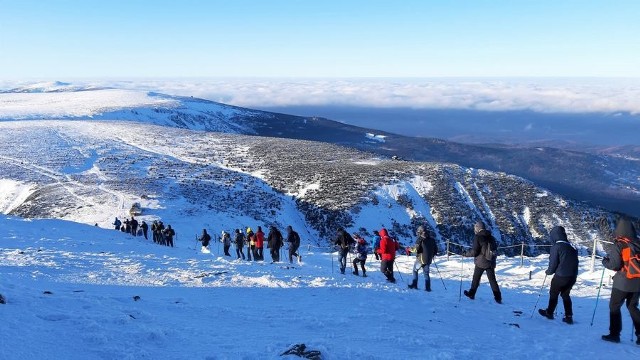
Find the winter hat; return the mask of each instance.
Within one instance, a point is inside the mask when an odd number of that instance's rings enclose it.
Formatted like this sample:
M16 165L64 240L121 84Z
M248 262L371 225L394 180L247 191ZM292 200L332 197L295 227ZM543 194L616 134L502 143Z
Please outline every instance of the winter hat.
M373 234L375 235L379 235L379 232L377 230L373 230Z
M249 227L247 227L246 232L248 233L252 231L253 230Z
M474 226L474 232L477 233L478 233L483 230L486 230L484 223L480 221L477 221Z
M622 237L626 238L630 240L635 240L637 235L634 227L630 220L626 218L621 218L617 223L616 227L614 231L614 237Z
M567 236L564 227L560 226L554 226L550 232L550 237L552 242L554 243L558 241L567 241Z
M425 234L425 230L423 226L422 225L418 226L418 227L416 231L416 235L420 236Z
M291 225L287 226L286 230L289 232L292 231L292 227L290 226Z

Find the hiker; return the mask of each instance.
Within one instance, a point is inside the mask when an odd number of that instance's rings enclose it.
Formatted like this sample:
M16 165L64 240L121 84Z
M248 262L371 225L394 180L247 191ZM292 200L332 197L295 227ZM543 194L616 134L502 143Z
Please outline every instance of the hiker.
M174 237L176 233L175 232L171 227L171 225L167 225L167 227L163 232L164 237L165 241L165 245L168 246L174 247L173 237Z
M227 256L231 256L231 253L230 255L229 250L231 245L231 241L230 234L223 230L221 234L221 240L219 240L223 243L223 247L224 255Z
M207 232L204 228L201 236L198 241L199 241L203 244L202 245L203 250L208 248L211 238L211 237Z
M475 268L470 289L464 291L464 295L473 301L482 275L486 270L487 275L495 300L498 304L502 304L502 296L495 276L496 260L495 252L497 248L496 240L486 228L483 222L479 221L474 225L474 234L473 247L462 255L466 257L474 257Z
M148 228L149 228L148 224L144 221L141 222L140 228L142 229L145 240L148 240Z
M255 235L250 227L249 226L246 230L247 255L248 261L251 261L253 256L253 260L257 260L255 258Z
M416 259L413 268L413 278L412 283L407 286L411 289L418 289L418 282L419 270L422 268L425 280L425 291L429 292L431 291L430 270L430 266L438 251L435 239L427 233L422 225L417 227L416 234L417 238L415 243Z
M120 230L121 225L123 224L121 222L116 216L113 224L115 226L115 230Z
M264 233L261 228L261 226L258 226L255 236L256 240L256 250L257 260L262 261L264 260L263 248L264 246Z
M241 231L239 229L235 229L235 237L234 241L236 246L236 249L237 259L243 258L241 259L245 261L245 257L243 249L244 246L245 238Z
M283 238L281 233L273 224L270 228L267 240L268 242L267 246L270 250L271 257L273 262L280 262L280 253L279 255L280 248L283 244Z
M609 334L601 336L603 340L616 343L620 343L620 335L622 328L622 322L621 307L625 302L635 328L636 344L640 346L640 311L638 307L640 292L640 254L640 240L632 223L627 219L621 218L618 222L614 231L614 244L607 249L607 254L602 261L603 266L616 272L613 278L609 307L610 313L610 319Z
M562 297L565 314L562 321L568 324L573 324L573 319L572 302L570 296L570 292L577 279L579 262L577 250L568 242L566 233L564 227L560 226L554 226L550 232L550 237L552 244L549 259L549 264L547 270L545 271L546 275L554 275L551 281L549 293L549 302L547 308L537 310L541 315L549 319L554 319L554 312L558 303L558 296Z
M166 245L166 240L164 234L165 227L162 221L159 221L157 225L156 226L157 239L157 243L161 245Z
M379 252L381 256L381 271L389 282L394 283L396 282L393 271L393 266L397 250L399 249L399 245L397 241L390 237L386 229L382 228L379 232L381 238L380 243L380 247Z
M133 217L132 217L130 222L131 230L131 234L134 236L138 235L137 234L138 225L139 225L137 220Z
M125 228L125 232L128 234L132 233L131 232L131 224L129 219L127 218L125 218L124 224Z
M154 243L159 243L158 234L158 228L157 230L158 225L158 221L156 220L155 220L152 222L151 229L153 240Z
M286 227L287 233L287 242L289 245L289 251L288 249L289 259L290 263L293 263L293 256L297 256L298 262L301 262L301 256L297 252L300 245L300 238L298 233L292 229L290 225Z
M347 260L347 256L351 247L355 244L355 240L341 227L337 231L337 235L336 239L334 243L338 248L338 255L341 275L345 273Z
M373 252L376 260L380 260L380 258L381 258L379 253L380 243L381 238L378 231L376 230L373 231L374 236L373 245Z
M357 276L359 274L358 267L358 263L360 264L362 272L362 276L364 277L368 276L366 274L365 263L367 259L368 253L368 248L367 243L364 238L360 237L358 234L354 234L354 238L357 244L355 248L355 257L353 261L353 265L354 269L353 274Z

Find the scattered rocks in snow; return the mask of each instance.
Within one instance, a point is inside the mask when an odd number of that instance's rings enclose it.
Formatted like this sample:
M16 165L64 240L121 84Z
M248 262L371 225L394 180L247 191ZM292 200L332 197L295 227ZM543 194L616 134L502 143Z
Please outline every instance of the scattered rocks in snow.
M44 291L43 294L47 295L51 295L54 294L50 291Z
M141 298L142 297L135 295L137 296L133 296L133 300L135 301L139 301Z
M519 316L518 317L522 315L523 313L523 312L518 310L514 310L513 312L515 316Z
M0 304L6 304L6 300L2 294L0 294Z
M504 323L510 326L513 326L517 328L520 328L520 325L516 323Z
M322 358L321 352L317 350L306 350L306 344L296 344L281 354L280 356L293 355L308 359L315 360L321 360Z

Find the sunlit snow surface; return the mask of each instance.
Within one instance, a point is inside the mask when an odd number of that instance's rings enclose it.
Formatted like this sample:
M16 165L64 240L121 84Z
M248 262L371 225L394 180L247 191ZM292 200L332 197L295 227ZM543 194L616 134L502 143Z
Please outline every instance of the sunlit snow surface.
M573 292L575 325L561 323L563 309L560 303L554 322L533 314L547 263L546 256L524 260L524 267L520 267L520 258L499 258L498 279L504 295L504 304L499 305L494 302L485 277L474 301L459 296L460 287L468 289L472 270L470 258L461 264L459 256L435 258L446 289L432 266L433 292L425 292L421 276L418 291L406 289L413 257L398 256L398 284L387 284L378 270L379 262L369 257L367 278L339 274L335 254L302 244L303 264L251 262L220 256L222 250L216 241L211 244L211 255L197 252L194 241L179 237L175 248L160 247L150 241L107 229L57 220L24 220L5 217L0 220L0 291L7 299L7 304L0 306L0 359L275 359L293 344L304 343L311 349L321 350L325 359L414 359L507 358L554 359L563 357L601 359L623 356L631 358L640 354L640 347L629 341L629 317L624 309L622 344L609 344L598 339L608 328L609 271L605 273L594 325L590 324L602 268L589 272L589 258L582 258L580 276ZM546 307L548 277L538 307Z

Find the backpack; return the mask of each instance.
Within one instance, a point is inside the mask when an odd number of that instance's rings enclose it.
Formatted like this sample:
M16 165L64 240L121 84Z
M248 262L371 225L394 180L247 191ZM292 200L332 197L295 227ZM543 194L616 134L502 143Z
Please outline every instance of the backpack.
M636 252L634 247L631 244L631 240L627 238L623 237L619 237L615 240L623 244L623 248L621 249L621 253L623 264L622 270L625 272L626 278L631 279L635 279L640 278L640 253Z
M492 262L495 258L497 256L496 251L491 248L491 238L490 238L486 240L488 241L482 243L481 249L481 253L482 257L488 261Z

